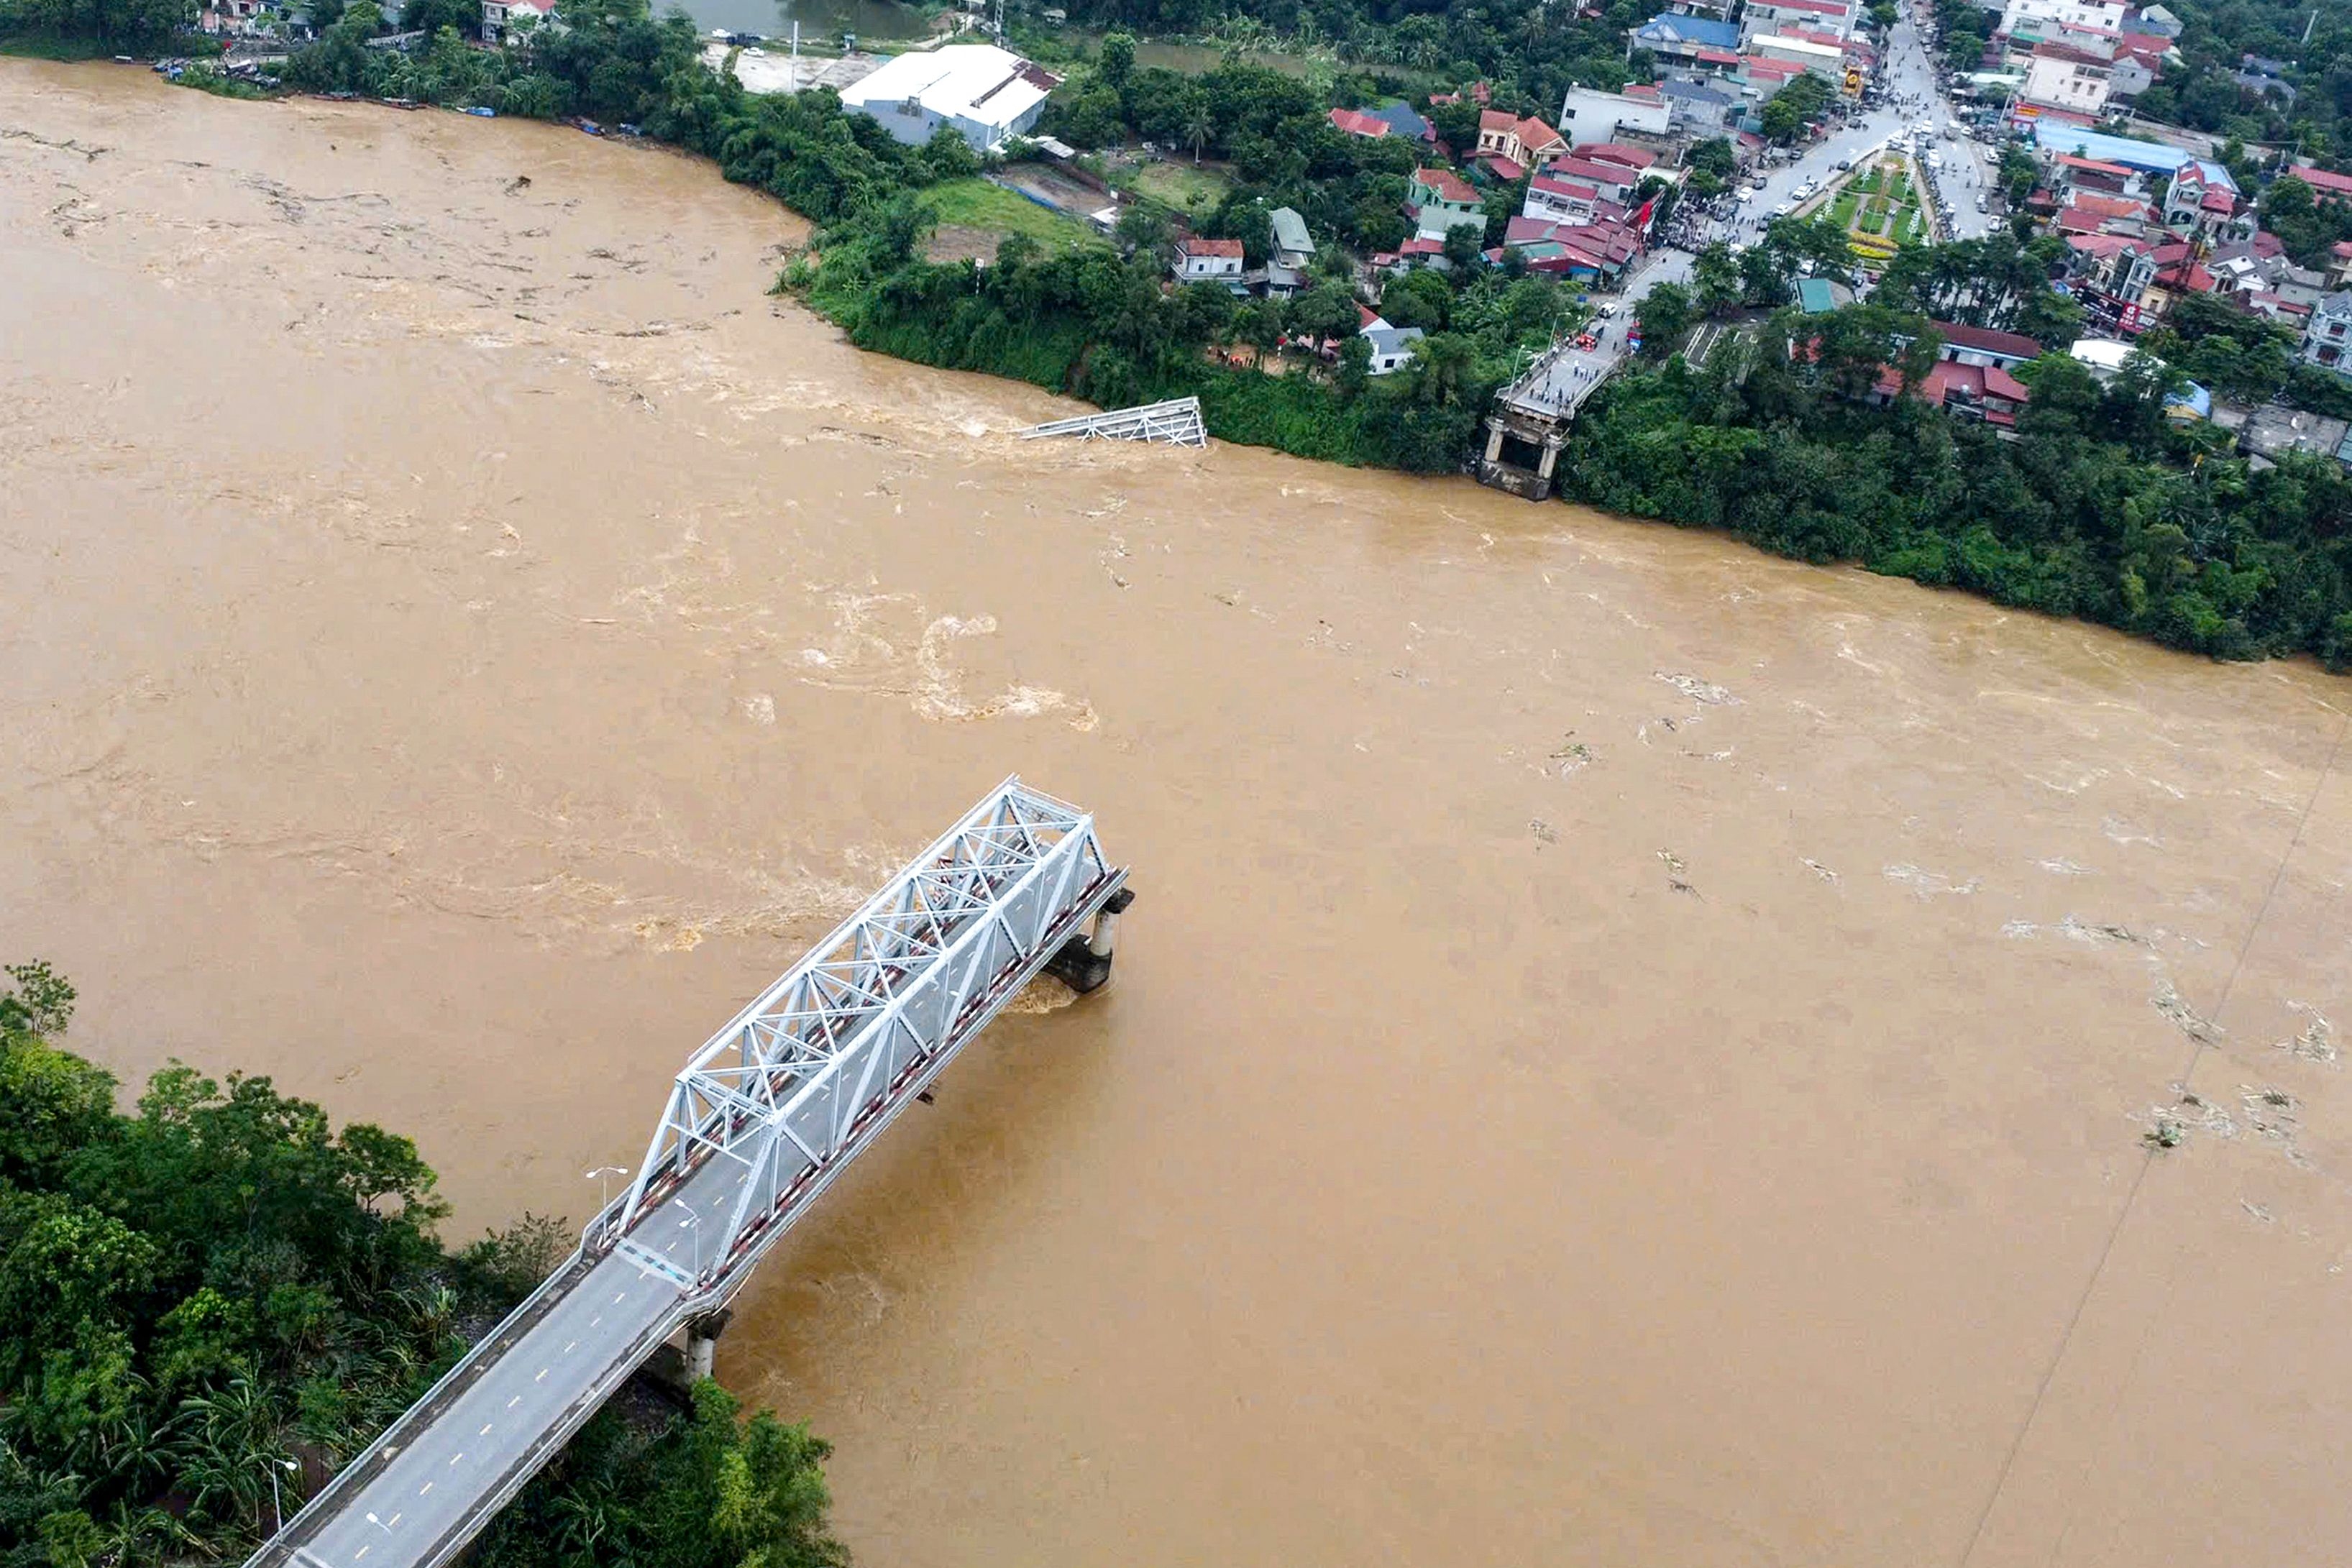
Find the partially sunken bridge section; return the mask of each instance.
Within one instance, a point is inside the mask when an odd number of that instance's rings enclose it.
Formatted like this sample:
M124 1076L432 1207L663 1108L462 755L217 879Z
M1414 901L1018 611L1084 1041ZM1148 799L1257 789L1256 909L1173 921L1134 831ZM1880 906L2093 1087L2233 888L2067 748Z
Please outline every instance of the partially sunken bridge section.
M1018 432L1021 438L1067 437L1131 440L1202 447L1207 444L1207 434L1198 396L1189 397L1039 424Z
M1091 816L1009 779L694 1054L676 1079L633 1186L591 1222L572 1256L251 1557L247 1568L436 1568L451 1560L665 1341L683 1328L709 1334L761 1258L840 1174L1034 977L1047 970L1088 991L1108 979L1116 918L1132 899L1096 839Z

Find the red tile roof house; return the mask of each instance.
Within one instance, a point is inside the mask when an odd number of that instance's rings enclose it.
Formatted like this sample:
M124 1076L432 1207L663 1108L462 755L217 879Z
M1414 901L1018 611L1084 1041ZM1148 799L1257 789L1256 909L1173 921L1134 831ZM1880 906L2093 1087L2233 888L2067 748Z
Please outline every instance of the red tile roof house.
M1337 129L1347 133L1369 139L1381 139L1390 134L1391 127L1385 121L1358 110L1346 109L1332 109L1328 115L1328 120Z
M2352 200L2352 175L2340 174L2303 164L2296 164L2283 172L2299 180L2309 187L2317 200Z
M1521 167L1567 147L1562 135L1538 117L1519 118L1505 112L1489 110L1481 112L1477 145L1479 154L1496 154Z
M1639 171L1619 163L1572 156L1554 160L1542 169L1539 177L1591 186L1610 200L1625 203L1641 182L1642 176Z
M2000 367L1970 365L1940 359L1920 383L1916 394L1928 404L1960 418L1981 418L1984 423L2004 429L2013 428L2018 414L2031 399L2031 390ZM1891 402L1903 392L1900 373L1890 368L1881 373L1874 391L1878 401Z
M1188 236L1177 242L1171 271L1178 282L1212 281L1224 284L1230 290L1243 291L1244 246L1238 239L1206 239L1196 236Z
M1965 365L2010 367L2039 358L2043 350L2037 340L2019 334L1955 323L1931 322L1931 326L1942 340L1938 360L1958 361Z
M1408 187L1408 206L1422 237L1442 239L1452 227L1475 225L1483 231L1485 215L1482 197L1460 177L1449 170L1423 168L1414 171Z
M1612 142L1582 144L1572 149L1570 156L1581 160L1621 164L1637 172L1647 171L1660 162L1660 154L1649 150Z

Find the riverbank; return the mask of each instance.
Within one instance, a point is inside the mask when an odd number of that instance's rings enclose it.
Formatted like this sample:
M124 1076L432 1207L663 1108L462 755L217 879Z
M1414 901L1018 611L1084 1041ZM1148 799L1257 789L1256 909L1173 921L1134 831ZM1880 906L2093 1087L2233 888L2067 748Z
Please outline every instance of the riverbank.
M1160 264L1165 225L1138 225L1126 259L1103 250L1043 256L1016 241L988 267L926 258L924 192L973 177L980 164L956 139L909 150L870 125L848 141L830 94L754 97L699 68L691 26L619 15L514 54L436 49L417 57L360 48L364 19L289 63L292 85L625 126L715 161L727 180L761 188L824 226L814 256L783 272L783 282L862 347L922 364L1007 376L1110 407L1197 395L1213 436L1324 461L1437 475L1465 467L1496 391L1563 317L1564 296L1549 281L1490 273L1443 282L1391 308L1430 329L1398 374L1371 378L1351 295L1334 281L1288 302L1239 305L1217 284L1166 291ZM2273 480L2164 417L2159 397L2105 392L2062 353L2021 371L2042 392L2003 438L1897 397L1873 410L1864 396L1890 371L1895 338L1924 336L1924 321L1853 307L1817 329L1837 341L1844 372L1797 365L1782 322L1709 371L1610 390L1570 434L1562 496L1687 526L1722 527L1767 549L1984 593L2004 604L2099 622L2176 647L2231 660L2306 653L2336 669L2352 662L2352 547L2337 519L2352 513L2352 483L2325 459L2292 459ZM1239 118L1220 134L1275 141L1313 109L1297 82L1247 67L1221 67L1208 90ZM1258 358L1283 331L1344 346L1331 371L1274 376L1233 362ZM1768 236L1771 289L1791 287L1804 235ZM1773 455L1759 463L1704 459L1706 452ZM1255 212L1244 186L1208 223L1213 229L1235 202Z
M114 1077L63 1046L77 1001L73 987L44 962L0 971L0 1245L9 1311L0 1316L0 1513L14 1552L33 1545L48 1564L247 1557L557 1267L573 1244L563 1221L529 1217L458 1251L442 1247L437 1178L409 1140L364 1123L336 1128L319 1106L278 1094L265 1077L215 1082L176 1063L154 1074L129 1114L116 1108ZM483 1563L522 1568L572 1561L576 1542L664 1568L726 1568L754 1553L784 1568L831 1568L846 1558L826 1529L825 1444L763 1412L740 1422L738 1402L708 1380L692 1388L683 1415L631 1391L611 1402L496 1522L476 1550ZM378 1526L398 1546L399 1513Z

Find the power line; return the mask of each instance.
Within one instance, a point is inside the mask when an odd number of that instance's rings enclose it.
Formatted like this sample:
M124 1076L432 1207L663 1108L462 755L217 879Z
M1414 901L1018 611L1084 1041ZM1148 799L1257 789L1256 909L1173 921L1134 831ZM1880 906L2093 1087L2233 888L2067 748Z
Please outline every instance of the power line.
M1993 1488L1977 1521L1958 1563L1965 1568L1974 1554L2091 1299L2109 1262L2116 1242L2137 1201L2148 1172L2160 1151L2153 1146L2147 1149L2125 1201L2103 1245L2090 1276L2037 1385L2034 1398L2003 1461ZM2264 923L2326 783L2334 771L2352 728L2352 715L2347 715L2298 821L2296 827L2237 954L2209 1021L2217 1024L2231 997L2255 937ZM2178 1080L2184 1092L2217 1031L2210 1029L2194 1038L2189 1059Z

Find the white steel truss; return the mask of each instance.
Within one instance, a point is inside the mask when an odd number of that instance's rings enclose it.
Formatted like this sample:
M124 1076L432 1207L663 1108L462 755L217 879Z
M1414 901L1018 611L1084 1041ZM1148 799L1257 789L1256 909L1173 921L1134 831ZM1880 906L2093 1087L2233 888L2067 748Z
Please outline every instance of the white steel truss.
M1077 436L1087 439L1120 439L1201 447L1207 444L1207 432L1197 395L1047 423L1020 431L1023 439L1060 436Z
M1122 885L1126 873L1106 860L1088 814L1019 783L1010 778L697 1051L679 1072L628 1194L590 1229L589 1247L605 1248L687 1187L712 1159L731 1162L744 1179L726 1184L728 1211L703 1215L693 1290L709 1298L730 1296L747 1268L864 1145Z

